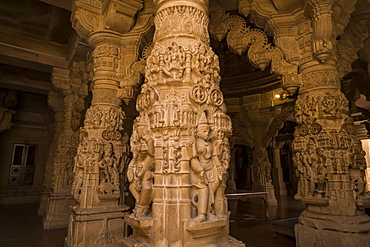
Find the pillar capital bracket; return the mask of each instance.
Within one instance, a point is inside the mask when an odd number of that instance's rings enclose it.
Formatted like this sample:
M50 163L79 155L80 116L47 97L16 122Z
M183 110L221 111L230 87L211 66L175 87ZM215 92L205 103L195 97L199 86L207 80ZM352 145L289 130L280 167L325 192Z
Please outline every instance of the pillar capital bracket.
M100 1L98 0L76 0L72 10L72 25L80 35L85 38L91 33L104 30L116 32L122 34L130 31L134 24L135 16L139 10L143 7L142 1L138 0L129 1L109 0Z

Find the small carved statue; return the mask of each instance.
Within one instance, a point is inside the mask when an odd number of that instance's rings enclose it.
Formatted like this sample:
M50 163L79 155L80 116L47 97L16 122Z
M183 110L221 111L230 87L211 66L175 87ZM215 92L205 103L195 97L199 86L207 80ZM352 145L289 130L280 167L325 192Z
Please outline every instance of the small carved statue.
M136 201L134 212L131 216L133 218L139 218L147 216L149 207L152 200L153 181L154 157L154 140L151 136L145 135L144 128L143 126L139 126L133 134L131 138L131 145L133 156L133 158L129 164L127 174L128 180L130 183L129 189Z
M320 198L324 198L325 194L326 184L326 177L324 165L321 158L319 156L313 139L309 139L309 142L307 146L307 151L305 154L304 164L305 164L307 171L307 178L309 182L309 187L307 197L313 197L315 193Z
M81 155L80 147L79 147L76 155L74 161L75 165L74 166L73 171L75 175L74 180L72 184L72 194L76 195L79 194L80 194L80 188L82 187L83 181L84 172L85 168L83 159Z
M303 163L303 158L301 152L295 152L293 157L294 163L296 167L296 174L299 178L298 185L297 193L294 197L295 200L299 200L303 198L304 195L306 195L305 189L307 188L307 173L305 165Z
M109 142L105 146L104 154L103 157L98 163L99 168L103 170L104 174L105 175L101 176L99 188L100 192L104 194L109 194L120 191L119 190L119 177L117 164L117 160L113 152L113 144Z
M219 219L215 216L214 211L215 193L221 182L217 172L222 166L212 142L209 141L210 129L204 113L197 128L196 142L194 148L193 158L190 159L191 168L194 174L194 177L192 185L197 191L192 195L193 203L197 205L198 215L191 220L194 222L202 222L206 220L215 220Z

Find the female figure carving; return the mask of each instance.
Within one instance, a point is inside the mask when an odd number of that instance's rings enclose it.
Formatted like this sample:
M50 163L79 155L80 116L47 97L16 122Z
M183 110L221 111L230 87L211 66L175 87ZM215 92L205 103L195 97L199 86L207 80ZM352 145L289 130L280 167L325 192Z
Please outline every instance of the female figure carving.
M206 121L201 121L197 128L197 134L193 157L190 161L191 168L194 174L192 186L195 187L197 195L197 207L198 215L192 219L195 222L201 222L206 220L216 220L218 219L214 214L215 193L220 184L221 181L217 171L222 165L216 153L213 143L209 141L210 129ZM194 192L193 197L193 201L195 201L196 196Z
M154 164L154 141L152 137L144 134L146 133L143 130L143 126L137 127L137 132L133 132L131 143L132 148L133 158L129 164L127 174L128 180L130 183L129 189L136 201L134 212L131 216L133 218L139 218L147 216L148 210L152 199L153 181L152 183Z

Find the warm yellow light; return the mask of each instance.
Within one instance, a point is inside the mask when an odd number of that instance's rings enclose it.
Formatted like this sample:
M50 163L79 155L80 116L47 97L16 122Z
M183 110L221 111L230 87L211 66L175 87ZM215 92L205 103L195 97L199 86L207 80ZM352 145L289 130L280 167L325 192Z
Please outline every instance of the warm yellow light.
M278 94L275 94L275 98L278 99L282 96Z

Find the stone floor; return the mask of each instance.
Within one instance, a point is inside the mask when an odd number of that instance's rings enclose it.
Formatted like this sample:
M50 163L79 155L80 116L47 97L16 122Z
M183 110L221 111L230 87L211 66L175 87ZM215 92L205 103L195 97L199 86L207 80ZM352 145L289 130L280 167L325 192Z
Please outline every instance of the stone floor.
M237 211L231 215L230 226L231 229L230 234L236 238L246 243L248 247L295 247L295 242L293 238L282 235L273 236L272 220L297 217L303 209L303 205L299 202L295 201L290 197L280 199L278 205L269 207L270 220L265 218L261 201L257 199L247 202L239 201ZM0 247L63 247L67 229L43 230L41 222L42 218L37 215L37 204L27 204L23 205L12 205L0 206Z

